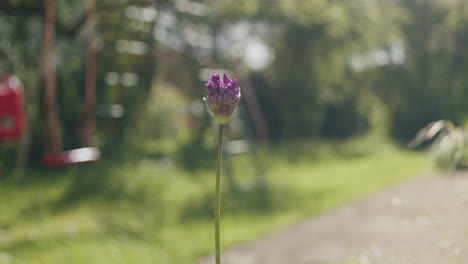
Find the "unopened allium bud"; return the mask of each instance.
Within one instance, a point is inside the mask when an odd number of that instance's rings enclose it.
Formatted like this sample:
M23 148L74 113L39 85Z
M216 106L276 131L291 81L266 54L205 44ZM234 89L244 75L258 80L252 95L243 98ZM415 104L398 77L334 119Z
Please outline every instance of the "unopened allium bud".
M207 89L207 96L203 98L210 111L214 116L217 123L222 124L226 124L229 120L239 101L241 97L240 87L237 87L237 79L231 80L229 79L226 73L224 73L222 82L220 79L220 75L213 73L210 81L208 81L205 85Z

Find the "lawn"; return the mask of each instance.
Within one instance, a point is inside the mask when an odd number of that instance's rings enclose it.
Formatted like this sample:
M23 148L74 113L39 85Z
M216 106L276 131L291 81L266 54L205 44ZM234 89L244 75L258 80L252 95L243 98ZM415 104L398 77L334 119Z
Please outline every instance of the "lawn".
M213 227L212 222L214 186L214 171L210 169L181 169L175 159L145 156L138 158L122 158L105 161L98 164L55 171L27 171L22 180L6 174L0 183L0 264L13 263L36 264L63 264L150 263L167 264L198 263L199 257L213 253ZM230 188L227 180L223 177L222 246L227 247L253 239L308 217L330 209L409 178L427 173L430 167L424 154L402 150L390 143L371 137L366 137L340 142L309 141L272 144L260 147L258 164L264 165L266 184L254 184L255 172L249 154L234 156L231 160L239 188Z

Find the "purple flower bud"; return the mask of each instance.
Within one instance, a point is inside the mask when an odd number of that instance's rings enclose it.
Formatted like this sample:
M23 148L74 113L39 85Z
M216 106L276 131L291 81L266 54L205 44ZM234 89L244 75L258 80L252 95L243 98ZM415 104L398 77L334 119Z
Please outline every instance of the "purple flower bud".
M220 87L220 76L218 74L214 73L213 72L211 80L214 84L215 85L218 87Z
M229 86L232 82L229 78L226 73L223 73L223 82L225 86L225 87Z
M241 91L239 87L237 87L237 79L230 80L226 73L223 74L223 81L221 82L219 74L213 73L210 81L208 81L205 85L207 89L207 96L202 99L208 107L210 111L214 116L216 121L220 124L226 124L229 120L239 101L241 97Z

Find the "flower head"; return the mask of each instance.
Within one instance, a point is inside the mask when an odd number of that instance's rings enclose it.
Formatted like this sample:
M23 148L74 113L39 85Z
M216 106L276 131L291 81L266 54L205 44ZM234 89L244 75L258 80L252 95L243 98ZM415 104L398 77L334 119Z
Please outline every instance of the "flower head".
M214 116L216 121L220 124L226 124L229 120L239 101L241 97L240 87L237 87L237 79L230 80L225 72L223 76L223 80L221 80L219 74L213 73L210 81L208 81L205 85L207 89L207 96L202 99L208 107L210 111Z

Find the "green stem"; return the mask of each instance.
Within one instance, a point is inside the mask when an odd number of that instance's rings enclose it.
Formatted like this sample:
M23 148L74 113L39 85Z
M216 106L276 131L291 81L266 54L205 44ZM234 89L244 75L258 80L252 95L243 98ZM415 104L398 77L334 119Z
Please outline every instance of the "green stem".
M221 264L220 247L220 199L221 201L220 192L220 181L222 158L223 141L224 125L219 125L218 142L218 150L216 168L216 174L215 197L215 248L216 264Z

